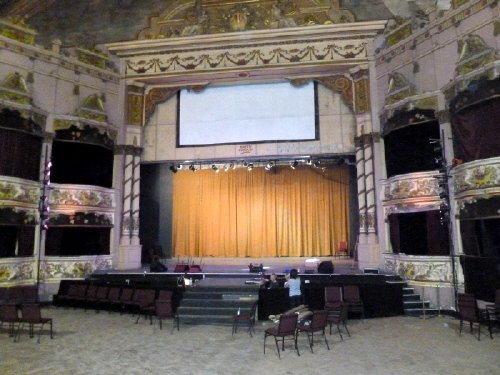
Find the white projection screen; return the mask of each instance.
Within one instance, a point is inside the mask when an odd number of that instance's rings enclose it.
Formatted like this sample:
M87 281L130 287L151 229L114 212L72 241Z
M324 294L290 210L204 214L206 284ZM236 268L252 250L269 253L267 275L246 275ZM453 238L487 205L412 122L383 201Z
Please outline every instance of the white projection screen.
M319 138L317 115L317 99L315 83L311 82L300 87L296 87L287 82L282 83L271 83L213 87L205 89L201 92L196 92L185 89L181 90L178 102L178 118L177 147L225 144L252 143L274 141L298 141L315 140Z

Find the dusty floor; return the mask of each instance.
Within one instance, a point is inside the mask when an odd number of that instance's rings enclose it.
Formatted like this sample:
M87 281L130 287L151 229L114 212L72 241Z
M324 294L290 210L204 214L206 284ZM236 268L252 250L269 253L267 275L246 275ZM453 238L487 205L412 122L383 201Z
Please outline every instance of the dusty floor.
M327 335L331 348L330 352L319 339L313 354L309 350L306 336L299 336L300 357L292 350L286 349L279 361L273 339L268 337L265 356L263 352L264 329L270 326L271 322L258 322L255 335L251 338L243 328L232 338L230 326L205 326L181 325L180 331L172 331L170 321L161 332L157 323L152 325L142 319L137 325L133 316L115 313L87 311L49 307L44 309L43 314L54 319L55 336L52 341L46 333L42 334L41 343L37 345L36 338L30 339L26 331L22 331L19 342L14 343L3 327L0 331L0 375L52 374L138 374L325 374L413 374L500 374L500 334L492 340L485 334L479 341L467 331L462 337L458 336L459 321L445 316L426 319L399 317L349 321L350 336L341 341L337 334Z

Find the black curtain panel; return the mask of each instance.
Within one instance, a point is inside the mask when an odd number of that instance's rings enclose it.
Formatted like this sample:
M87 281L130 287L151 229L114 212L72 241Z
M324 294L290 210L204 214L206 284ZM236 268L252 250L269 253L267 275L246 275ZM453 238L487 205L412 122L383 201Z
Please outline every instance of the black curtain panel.
M466 162L500 156L500 137L499 133L500 115L500 98L494 98L465 108L457 113L453 114L451 118L452 130L454 142L454 149L455 157Z

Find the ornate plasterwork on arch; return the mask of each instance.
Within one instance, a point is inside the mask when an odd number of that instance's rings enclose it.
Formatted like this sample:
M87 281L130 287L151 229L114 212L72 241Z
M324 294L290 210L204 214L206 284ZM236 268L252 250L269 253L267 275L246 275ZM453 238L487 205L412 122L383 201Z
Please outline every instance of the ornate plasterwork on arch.
M214 2L197 0L182 0L173 2L157 17L152 17L150 25L139 33L138 39L157 39L207 34L216 34L239 31L290 28L301 26L306 26L355 22L355 17L352 12L342 7L340 0L328 0L314 1L310 0L248 1L243 2L225 1Z

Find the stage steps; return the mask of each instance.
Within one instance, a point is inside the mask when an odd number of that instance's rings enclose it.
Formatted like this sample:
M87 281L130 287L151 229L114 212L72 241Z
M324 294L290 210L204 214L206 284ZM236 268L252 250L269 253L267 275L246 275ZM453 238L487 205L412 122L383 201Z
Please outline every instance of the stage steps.
M431 307L430 301L426 300L422 300L419 294L415 293L414 288L407 286L403 287L403 303L405 315L418 317L429 316L436 316L439 312L437 308Z
M177 311L180 324L206 324L231 325L233 315L240 309L241 314L249 312L253 304L258 298L258 287L238 286L218 287L197 285L186 289Z

